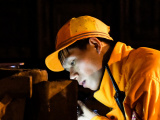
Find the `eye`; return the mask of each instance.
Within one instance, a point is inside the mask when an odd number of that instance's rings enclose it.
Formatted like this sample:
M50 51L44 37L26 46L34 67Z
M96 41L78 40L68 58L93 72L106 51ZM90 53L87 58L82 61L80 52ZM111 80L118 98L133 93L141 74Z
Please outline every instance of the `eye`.
M75 64L75 60L72 60L71 62L71 66L74 66Z

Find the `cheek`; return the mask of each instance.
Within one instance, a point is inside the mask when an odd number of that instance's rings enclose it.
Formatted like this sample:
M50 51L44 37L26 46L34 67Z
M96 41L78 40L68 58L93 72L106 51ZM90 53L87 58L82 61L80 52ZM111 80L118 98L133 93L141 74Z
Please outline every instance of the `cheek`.
M97 69L96 64L91 62L92 61L85 60L84 59L82 63L80 60L79 67L80 73L82 73L84 75L90 75L94 73L96 70L97 72Z

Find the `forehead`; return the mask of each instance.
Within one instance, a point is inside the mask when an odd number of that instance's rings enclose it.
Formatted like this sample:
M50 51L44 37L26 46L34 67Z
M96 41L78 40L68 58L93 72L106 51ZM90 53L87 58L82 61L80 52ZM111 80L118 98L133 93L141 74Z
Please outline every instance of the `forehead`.
M71 48L69 49L63 49L60 53L60 58L61 64L62 64L68 60L68 59L77 57L77 58L81 56L82 56L82 55L84 52L85 51L78 48Z

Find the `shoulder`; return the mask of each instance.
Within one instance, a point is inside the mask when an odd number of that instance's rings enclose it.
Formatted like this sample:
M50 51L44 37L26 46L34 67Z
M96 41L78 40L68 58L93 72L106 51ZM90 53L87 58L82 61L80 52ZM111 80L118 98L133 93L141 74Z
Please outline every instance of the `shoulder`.
M129 58L130 58L136 62L146 65L149 65L149 63L153 65L154 64L159 64L160 60L160 51L155 49L145 47L141 47L137 49L134 49L129 56Z
M125 65L128 70L128 71L133 72L137 74L145 76L143 75L146 75L153 76L153 74L154 74L154 78L156 74L159 74L158 76L155 77L160 77L159 76L160 74L160 73L158 73L160 70L160 51L158 50L157 50L150 48L145 47L142 47L132 50L128 56L126 63L126 65Z
M124 66L124 70L125 78L127 82L126 86L125 87L125 91L127 95L130 92L128 91L132 92L137 90L141 90L144 91L148 89L148 86L150 86L150 83L154 81L154 82L158 83L156 82L160 83L160 51L153 49L144 47L140 47L140 48L132 50L129 55L127 61L126 59L126 63ZM138 89L141 87L142 87L142 89Z
M160 51L155 49L145 47L142 47L132 50L128 56L128 59L126 60L133 62L141 63L142 64L146 64L147 66L147 63L151 63L152 61L152 64L159 62L160 62L159 59L160 61Z

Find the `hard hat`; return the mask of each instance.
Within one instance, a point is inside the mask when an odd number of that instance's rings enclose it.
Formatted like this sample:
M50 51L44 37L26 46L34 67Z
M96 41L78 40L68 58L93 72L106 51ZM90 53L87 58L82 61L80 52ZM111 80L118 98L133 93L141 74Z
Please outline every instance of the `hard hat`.
M105 38L111 40L113 40L111 36L110 38L109 31L110 33L110 27L108 26L104 23L98 19L94 17L85 15L87 16L82 16L75 18L70 19L66 24L62 26L57 35L56 42L56 51L52 53L46 57L45 62L46 66L51 70L56 72L61 71L65 70L64 69L61 64L58 58L58 52L65 48L76 42L77 40L81 40L87 38L94 37L98 37Z

